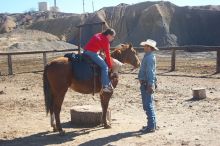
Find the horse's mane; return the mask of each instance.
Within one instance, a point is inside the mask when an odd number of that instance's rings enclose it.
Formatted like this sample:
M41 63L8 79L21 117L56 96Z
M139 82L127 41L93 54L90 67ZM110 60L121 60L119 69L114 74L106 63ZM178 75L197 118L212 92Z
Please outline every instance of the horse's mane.
M122 46L121 45L123 44L120 44L114 47L115 49L110 53L116 53L114 52L121 51L122 50Z
M124 44L118 44L118 45L113 48L122 48L122 45Z
M133 44L129 43L121 44L123 43L119 44L118 45L113 48L115 48L112 53L118 51L122 51L127 49L133 46L131 45ZM126 49L125 48L124 50L122 45L124 45L128 46Z

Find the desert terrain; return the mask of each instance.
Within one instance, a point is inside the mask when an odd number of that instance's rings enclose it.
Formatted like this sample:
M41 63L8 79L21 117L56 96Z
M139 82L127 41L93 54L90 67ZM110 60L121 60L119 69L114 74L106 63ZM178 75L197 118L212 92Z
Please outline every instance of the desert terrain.
M215 70L215 53L197 53L177 52L177 70L173 72L169 72L170 64L170 53L161 51L156 54L158 62L157 64L158 88L155 94L155 100L157 119L157 129L155 133L141 135L138 131L142 126L146 125L146 116L142 109L141 98L139 88L139 84L136 79L138 70L131 72L131 66L125 65L122 69L120 75L120 80L111 100L109 106L112 112L112 129L104 129L100 126L94 127L78 127L70 123L70 109L75 106L82 105L95 105L100 106L100 100L98 94L93 97L92 95L85 95L69 90L66 95L61 113L61 121L66 134L62 137L57 133L52 132L50 125L50 119L45 112L42 84L42 75L43 63L41 58L23 59L14 59L14 64L13 66L15 75L7 76L7 70L6 59L1 58L0 65L1 74L0 79L0 145L5 146L9 146L28 145L32 146L55 145L65 145L97 146L106 145L110 146L117 145L145 146L146 145L158 146L165 145L186 145L205 146L207 145L218 146L220 142L220 74L214 74ZM193 101L191 88L202 87L206 88L207 99L198 101ZM143 53L139 53L140 60L143 56ZM53 55L51 59L60 55Z

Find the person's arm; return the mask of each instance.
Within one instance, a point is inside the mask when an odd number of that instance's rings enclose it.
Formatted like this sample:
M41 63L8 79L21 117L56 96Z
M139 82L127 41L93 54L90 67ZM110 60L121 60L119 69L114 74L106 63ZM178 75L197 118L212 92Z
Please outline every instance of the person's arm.
M144 57L141 63L141 64L138 75L138 79L141 81L142 80L146 80L146 64L145 59L146 61L145 57Z
M107 43L105 49L104 49L106 57L106 61L109 68L110 70L112 67L111 58L110 60L111 56L110 58L110 45L111 44Z
M147 63L146 73L147 73L148 86L147 89L149 92L149 93L153 93L153 86L155 83L155 62L153 56L148 56Z

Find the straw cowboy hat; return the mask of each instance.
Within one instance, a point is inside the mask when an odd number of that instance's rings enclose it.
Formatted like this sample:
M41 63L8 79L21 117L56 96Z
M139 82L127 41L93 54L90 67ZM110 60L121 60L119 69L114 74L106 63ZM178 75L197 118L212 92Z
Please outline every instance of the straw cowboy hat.
M156 44L156 41L149 39L145 41L140 43L141 46L145 46L146 45L150 46L156 50L160 50L156 47L157 42Z

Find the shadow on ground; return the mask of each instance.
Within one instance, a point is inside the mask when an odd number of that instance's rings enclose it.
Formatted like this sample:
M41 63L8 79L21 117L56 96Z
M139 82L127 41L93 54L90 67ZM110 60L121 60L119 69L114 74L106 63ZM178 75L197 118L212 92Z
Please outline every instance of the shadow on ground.
M85 135L95 131L101 130L104 128L99 126L98 127L88 128L84 128L82 129L69 132L67 132L63 135L61 135L57 132L49 132L51 131L37 133L37 134L30 135L23 137L16 138L9 140L0 140L0 145L5 146L16 146L20 145L37 146L42 146L54 144L64 144L64 143L72 141L72 142L74 146L74 141L77 136ZM120 133L113 135L112 135L105 137L99 138L82 143L80 146L92 146L90 145L100 146L113 142L126 138L131 137L135 137L141 136L141 132L140 134L138 131L134 131L132 132L128 132ZM79 128L81 127L75 126L74 126L69 122L65 122L67 123L63 123L62 126L64 128Z

